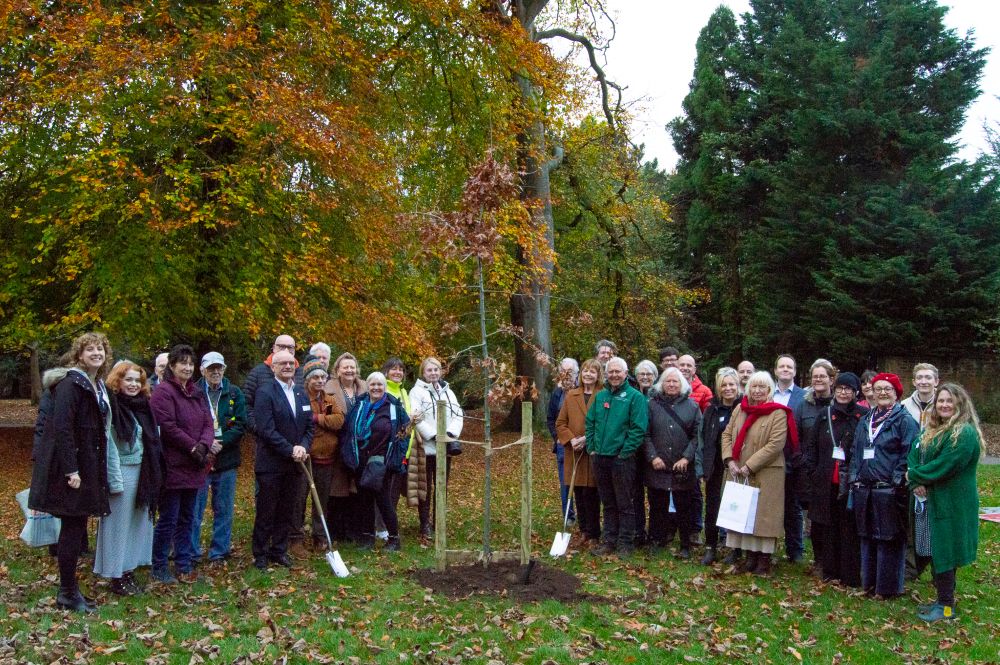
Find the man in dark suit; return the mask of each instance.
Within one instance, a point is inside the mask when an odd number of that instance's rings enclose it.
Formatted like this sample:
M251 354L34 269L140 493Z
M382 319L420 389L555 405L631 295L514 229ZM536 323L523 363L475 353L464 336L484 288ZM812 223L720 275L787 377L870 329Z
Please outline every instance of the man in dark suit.
M796 481L793 471L796 460L792 459L790 446L786 443L786 468L784 522L786 557L795 564L802 560L804 551L804 520L802 508L795 490ZM782 404L795 411L802 402L805 391L794 383L797 368L795 359L790 354L782 354L777 357L774 370L777 386L772 401Z
M290 568L292 564L287 552L289 531L293 516L292 506L282 502L293 496L300 472L299 462L307 460L313 437L314 425L309 400L302 388L295 384L295 357L290 351L282 350L273 355L271 361L274 379L263 383L257 388L255 404L256 430L256 458L255 469L257 484L256 510L252 540L255 567L262 570L267 567L268 561Z

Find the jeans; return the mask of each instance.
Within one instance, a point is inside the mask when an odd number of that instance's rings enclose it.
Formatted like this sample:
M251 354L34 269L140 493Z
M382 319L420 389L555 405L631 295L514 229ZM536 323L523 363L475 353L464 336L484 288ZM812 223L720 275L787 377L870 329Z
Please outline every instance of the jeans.
M704 525L703 511L704 507L704 498L702 494L701 481L698 480L692 495L692 508L690 512L692 519L693 529L692 533L698 533L703 529Z
M786 557L790 560L796 560L801 558L804 552L804 523L802 509L794 488L794 478L792 473L786 471L785 482L784 507L784 524Z
M237 475L237 469L233 469L209 473L204 486L198 491L194 511L192 533L192 546L195 559L199 559L202 554L200 545L202 524L205 510L208 502L209 489L211 487L213 520L212 527L212 536L208 554L209 561L227 557L230 553L235 494Z
M906 540L905 535L892 540L879 540L861 537L861 571L862 585L865 591L873 592L884 597L900 596L904 590L904 577Z
M561 445L557 444L554 446L556 458L561 500L561 511L560 516L564 518L566 514L567 506L570 501L570 489L565 480L565 448ZM576 520L574 506L571 506L569 510L569 520ZM572 469L572 462L570 466Z
M600 499L604 512L604 526L602 534L602 543L615 546L620 550L629 550L634 547L635 527L635 512L634 489L636 470L635 456L624 459L614 456L594 455L592 459L592 467L595 471Z
M396 506L392 497L394 482L398 482L398 474L388 472L381 488L377 490L359 488L360 515L363 520L363 532L366 537L374 535L376 509L381 517L390 537L395 539L399 536Z
M192 569L194 554L192 546L192 531L195 505L198 489L164 489L161 493L159 503L159 516L154 531L152 562L153 569L167 569L168 557L172 547L175 554L175 569L181 573L189 573Z

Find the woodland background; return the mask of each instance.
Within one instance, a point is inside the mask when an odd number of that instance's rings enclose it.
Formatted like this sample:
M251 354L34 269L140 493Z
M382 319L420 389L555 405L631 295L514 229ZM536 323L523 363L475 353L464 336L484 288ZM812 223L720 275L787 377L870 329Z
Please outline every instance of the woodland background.
M1000 338L1000 140L990 126L991 150L972 163L957 160L954 142L969 104L981 93L978 82L988 53L942 24L945 9L932 0L759 0L744 17L720 7L701 33L683 116L663 119L682 159L667 173L630 140L629 109L617 102L623 81L609 81L602 70L602 49L613 36L614 3L595 0L346 0L332 3L154 2L56 3L0 0L0 336L0 391L26 397L39 368L52 364L77 333L92 328L108 332L117 355L146 361L176 342L223 351L236 377L260 360L277 332L292 333L303 347L320 340L359 356L364 371L397 354L413 366L429 352L448 358L480 341L474 254L455 252L441 231L456 210L475 217L475 171L490 156L514 171L517 185L487 221L500 240L491 246L485 278L494 376L503 387L520 375L535 383L544 401L549 356L589 357L596 338L611 337L632 363L668 343L698 352L703 375L747 357L766 367L777 351L792 351L803 364L822 354L846 370L873 367L890 357L995 361ZM479 369L457 355L451 378L472 389ZM988 417L1000 416L1000 399L977 395ZM566 55L562 41L588 56L589 68Z

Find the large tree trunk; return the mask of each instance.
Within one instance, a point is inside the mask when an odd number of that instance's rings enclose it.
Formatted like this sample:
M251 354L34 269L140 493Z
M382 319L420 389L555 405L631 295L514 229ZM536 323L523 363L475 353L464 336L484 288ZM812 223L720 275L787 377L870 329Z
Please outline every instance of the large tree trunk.
M521 197L531 211L536 224L544 225L547 248L544 255L531 257L519 252L518 258L526 269L520 292L510 297L510 313L512 325L523 329L523 339L514 338L515 373L529 382L525 397L530 398L531 388L537 389L536 407L533 411L535 422L543 422L548 395L548 367L537 358L538 350L551 357L550 287L553 273L554 227L551 202L549 172L559 161L550 158L546 143L544 122L538 116L518 137L519 166L521 183ZM521 94L521 101L526 109L536 110L538 102L531 80L519 75L517 79ZM520 400L516 399L502 427L510 431L520 431ZM534 265L534 271L526 267Z

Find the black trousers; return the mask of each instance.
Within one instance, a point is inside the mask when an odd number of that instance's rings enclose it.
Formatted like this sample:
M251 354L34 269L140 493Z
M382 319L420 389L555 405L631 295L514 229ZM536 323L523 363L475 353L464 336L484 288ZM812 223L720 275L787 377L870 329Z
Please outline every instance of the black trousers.
M934 573L933 580L937 593L937 602L942 605L954 607L955 601L956 577L956 568L938 573Z
M362 527L364 536L374 536L375 530L375 519L376 509L381 516L390 537L399 537L398 519L395 505L392 494L392 487L394 480L398 481L399 474L387 473L381 488L377 490L359 488L358 500L361 517L363 521Z
M76 570L79 557L87 537L87 524L88 516L79 516L61 517L61 526L57 549L57 559L60 577L60 587L67 590L75 590L77 586Z
M298 470L278 473L256 473L256 484L255 516L252 537L252 549L254 557L266 556L274 558L287 553L289 535L294 519L297 484L302 474Z
M693 490L672 491L649 487L648 491L650 498L650 522L649 537L650 541L658 545L665 546L671 542L675 533L679 532L681 547L688 547L695 529L692 515L695 504ZM672 494L675 513L669 510L671 496Z
M716 524L721 503L723 468L719 462L714 468L711 477L705 480L705 515L704 522L706 547L718 548L719 534L719 528Z
M643 455L635 454L636 466L636 473L633 481L634 485L635 535L635 543L641 546L646 543L647 537L647 493L644 481L645 465L648 464ZM653 499L650 496L650 505Z
M426 455L426 476L427 498L418 503L418 512L420 527L422 532L430 528L433 523L432 516L432 512L436 510L434 495L436 483L437 455ZM446 456L446 485L449 478L452 462L452 458Z
M601 533L600 508L600 497L596 487L578 486L574 488L574 500L576 508L577 525L581 533L591 539L599 540Z
M297 467L295 473L295 478L292 493L294 504L289 532L289 541L303 541L306 533L304 528L307 503L310 492L307 478L305 474L301 469ZM323 536L320 526L320 532L313 531L313 536Z
M616 456L595 455L592 460L598 486L598 490L604 514L602 542L622 548L630 548L634 547L635 525L635 510L634 491L636 466L634 458L622 459Z
M830 521L824 524L812 521L811 536L815 559L821 570L824 580L837 580L848 586L861 587L860 557L861 545L857 532L854 514L846 509L846 498L836 499L839 489L835 484L831 489L831 496L829 509Z
M327 519L331 537L335 541L342 542L348 539L355 541L360 540L360 532L357 526L358 520L358 497L356 493L343 497L329 497Z

